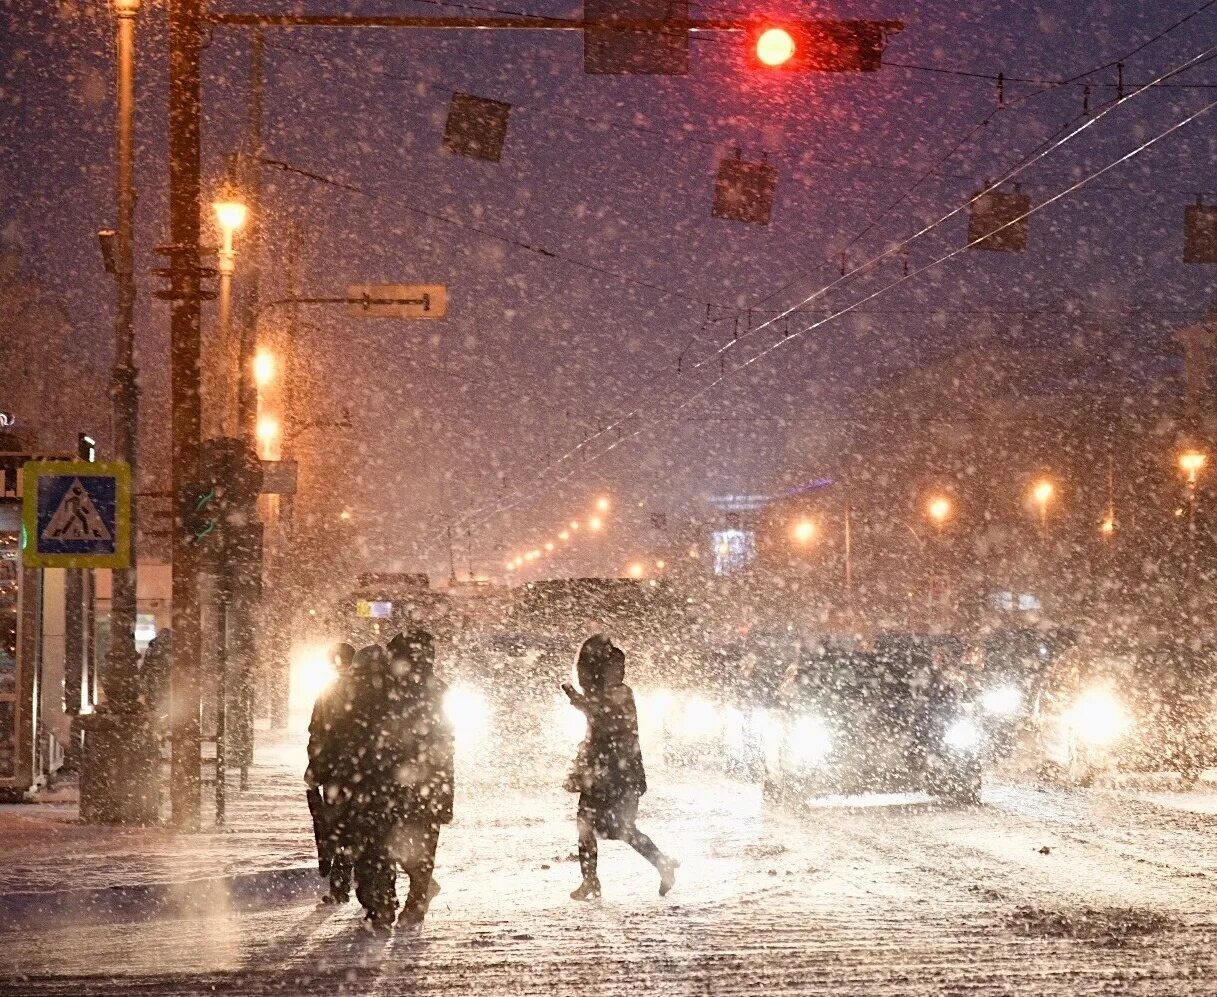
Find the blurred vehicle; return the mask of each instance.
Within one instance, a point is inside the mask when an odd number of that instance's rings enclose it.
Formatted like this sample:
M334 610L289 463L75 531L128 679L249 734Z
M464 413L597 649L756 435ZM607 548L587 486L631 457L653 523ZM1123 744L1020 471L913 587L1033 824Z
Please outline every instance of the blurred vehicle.
M985 737L973 690L961 667L960 646L954 639L902 634L880 637L871 651L821 646L806 648L780 692L778 705L763 717L765 798L796 806L820 795L921 791L952 802L979 803L981 787L981 753Z
M1193 783L1202 770L1217 764L1217 690L1211 650L1196 651L1176 642L1146 648L1088 641L1065 652L1048 669L1034 709L1033 719L1042 770L1077 785L1089 785L1099 776L1122 772L1174 772Z
M1028 730L1033 710L1045 673L1056 658L1076 642L1076 634L1069 629L1007 628L992 630L978 644L978 703L986 715L987 755L992 760L1004 758L1014 752Z

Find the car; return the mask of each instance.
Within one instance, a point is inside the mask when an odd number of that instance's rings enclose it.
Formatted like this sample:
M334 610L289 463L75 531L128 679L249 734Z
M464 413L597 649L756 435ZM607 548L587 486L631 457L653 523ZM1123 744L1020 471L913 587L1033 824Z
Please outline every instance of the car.
M764 793L766 799L788 805L804 805L819 795L922 791L951 803L978 804L982 787L981 753L985 737L981 717L967 683L961 680L956 647L911 635L888 636L879 639L871 650L814 645L805 650L783 686L777 706L764 717Z
M1212 649L1196 649L1177 639L1142 647L1133 641L1086 640L1062 654L1047 672L1032 714L1041 772L1045 777L1087 787L1103 776L1134 772L1177 773L1186 782L1195 782L1202 770L1217 764L1217 680Z

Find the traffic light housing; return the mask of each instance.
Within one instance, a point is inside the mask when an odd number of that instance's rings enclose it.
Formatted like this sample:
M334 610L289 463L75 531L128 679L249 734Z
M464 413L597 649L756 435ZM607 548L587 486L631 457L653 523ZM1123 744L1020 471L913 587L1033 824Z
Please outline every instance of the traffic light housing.
M758 21L750 33L750 46L755 68L764 71L801 72L871 72L880 70L888 36L903 29L903 23L895 21L845 20L796 20L792 21Z
M197 477L182 497L182 515L186 531L200 548L204 568L215 572L230 587L256 588L261 576L262 529L257 517L257 500L262 488L262 467L253 450L238 438L216 438L203 441L200 447Z

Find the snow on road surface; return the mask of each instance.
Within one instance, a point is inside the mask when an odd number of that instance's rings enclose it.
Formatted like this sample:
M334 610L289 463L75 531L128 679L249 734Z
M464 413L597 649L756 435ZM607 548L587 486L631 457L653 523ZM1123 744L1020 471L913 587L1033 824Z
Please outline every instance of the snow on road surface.
M544 768L499 781L465 779L457 821L442 838L437 876L444 887L423 930L373 942L357 930L358 909L318 910L309 897L271 894L249 909L230 908L219 890L206 913L177 917L125 908L110 919L0 925L0 994L280 994L543 995L860 994L1214 994L1217 985L1217 822L1201 793L1167 801L1110 793L992 787L979 808L942 809L917 798L840 802L797 815L768 811L754 788L700 774L656 771L639 823L683 862L676 891L661 900L654 872L624 846L608 843L602 850L603 901L579 905L566 898L578 881L570 797L556 789L552 771ZM266 813L245 801L247 823L221 844L203 834L200 854L224 862L272 862L276 847L308 855L305 805L282 767L272 788L254 782ZM82 855L66 848L55 873L61 880L106 881L105 851L94 842Z

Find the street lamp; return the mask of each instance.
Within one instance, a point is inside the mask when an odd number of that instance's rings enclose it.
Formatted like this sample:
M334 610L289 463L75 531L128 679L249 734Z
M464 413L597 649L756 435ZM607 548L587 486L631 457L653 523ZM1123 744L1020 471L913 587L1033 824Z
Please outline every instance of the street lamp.
M1051 481L1045 479L1036 483L1033 487L1031 495L1038 508L1041 521L1041 526L1046 528L1048 506L1055 496L1056 489Z
M253 369L255 380L259 387L267 386L275 377L275 359L273 354L266 350L259 350L255 356L253 364Z
M231 341L231 315L232 283L235 267L234 235L246 222L248 209L240 199L234 185L226 182L213 206L222 241L218 254L219 296L219 328L220 356L227 358L232 356ZM224 403L221 407L222 423L226 428L229 412L229 391L233 381L231 365L225 363Z
M937 528L941 529L952 514L952 505L949 499L943 496L934 497L928 504L926 513Z
M809 519L801 519L794 524L791 531L794 541L802 546L806 546L814 540L816 533L815 523Z
M609 511L610 507L610 500L606 497L602 497L597 500L596 507L599 512L604 513Z
M1178 461L1180 469L1184 473L1189 487L1194 488L1197 483L1198 476L1207 464L1207 455L1201 451L1190 449L1180 454Z
M629 577L633 579L640 579L644 576L645 568L643 564L639 563L633 563L628 568Z
M602 519L598 516L592 516L588 522L588 529L593 532L601 530L602 525Z

